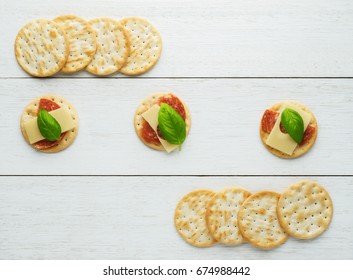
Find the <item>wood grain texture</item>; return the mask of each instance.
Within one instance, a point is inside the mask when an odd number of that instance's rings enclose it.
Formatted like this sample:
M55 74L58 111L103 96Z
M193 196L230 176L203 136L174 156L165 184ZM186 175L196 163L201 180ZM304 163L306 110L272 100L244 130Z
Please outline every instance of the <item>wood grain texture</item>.
M353 106L353 79L340 79L353 76L352 40L353 16L353 2L349 0L248 1L236 0L203 1L173 0L111 0L97 1L63 0L59 2L36 0L24 5L22 0L2 2L0 13L0 155L0 214L0 259L353 259L353 164L353 128L351 121ZM235 185L244 187L253 192L266 189L280 192L290 184L303 179L316 180L330 192L335 207L332 225L321 237L308 241L290 239L276 250L266 251L257 249L245 244L235 247L218 245L207 249L194 248L183 241L174 229L173 220L174 207L182 196L197 188L221 189ZM41 18L51 19L64 14L76 14L87 19L105 16L117 19L127 16L147 17L160 31L163 42L163 52L159 64L140 78L127 78L119 73L106 78L96 78L83 71L72 75L59 74L49 79L35 79L28 76L16 63L13 47L17 31L30 20ZM62 153L51 155L36 152L22 140L19 123L23 108L35 97L48 93L60 94L74 105L79 114L80 130L75 143ZM263 111L274 103L287 98L308 105L318 120L319 134L316 144L308 154L293 161L276 158L263 147L257 131ZM138 104L151 93L172 91L183 99L191 111L192 127L182 151L168 155L149 149L140 142L134 131L133 116ZM335 77L339 79L291 79L293 77ZM83 176L50 176L59 174ZM130 175L105 177L101 175ZM156 175L178 175L173 177Z
M103 177L0 177L0 222L1 226L0 241L1 246L0 259L353 259L353 212L351 207L353 196L353 178L333 177L335 178L311 177L326 188L332 197L334 208L333 220L328 230L316 239L304 241L291 238L283 245L275 249L268 251L255 248L248 244L231 247L218 244L209 248L198 248L190 246L176 232L173 221L174 209L181 197L192 190L203 188L216 190L235 185L242 186L252 192L266 189L281 192L289 185L306 177L285 178L263 177L252 178L246 177L202 177Z
M263 76L269 77L290 76L353 76L353 61L352 57L353 41L351 37L353 22L353 2L349 0L330 1L326 0L300 0L296 1L260 0L247 1L239 0L200 1L174 0L151 0L147 1L131 0L116 1L112 0L99 1L95 0L86 0L83 6L81 0L63 0L53 5L52 1L34 0L28 5L23 5L23 1L15 0L3 4L0 13L1 22L0 35L2 33L0 59L0 76L9 77L27 77L14 60L13 43L18 30L28 21L38 18L53 18L65 14L76 14L88 19L105 16L117 19L128 16L140 16L148 18L160 31L163 41L163 53L157 66L144 76L149 77L189 77L250 76L254 77ZM81 72L74 77L91 76L87 73Z
M350 122L353 105L352 95L353 89L353 80L287 80L191 79L126 79L122 80L108 79L51 79L41 80L37 79L13 80L2 80L2 93L0 107L0 135L0 151L7 164L1 165L0 174L73 174L155 175L208 175L212 174L223 175L241 174L246 175L299 175L346 175L353 174L352 156L353 152L353 143L351 139L353 128ZM53 92L64 97L76 108L80 124L79 133L74 143L66 150L60 153L48 156L37 152L27 145L22 137L19 127L19 119L23 109L35 96ZM182 151L169 154L156 151L144 146L135 133L133 122L134 113L141 100L155 92L172 91L181 97L190 109L192 121L190 133L185 142ZM316 116L319 128L318 138L313 148L303 157L293 160L286 160L275 157L265 149L261 141L258 130L263 111L280 100L294 100L306 105Z

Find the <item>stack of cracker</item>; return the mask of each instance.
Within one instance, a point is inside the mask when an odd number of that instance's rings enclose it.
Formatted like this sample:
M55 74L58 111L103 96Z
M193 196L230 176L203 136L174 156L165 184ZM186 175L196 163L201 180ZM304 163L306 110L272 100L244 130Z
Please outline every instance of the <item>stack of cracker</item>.
M36 77L48 77L60 71L66 73L73 73L85 69L89 72L96 75L109 75L118 71L127 75L139 75L151 69L158 61L161 54L162 46L161 36L156 28L146 19L134 17L123 19L119 21L108 18L99 18L88 21L73 15L64 15L51 20L40 19L27 23L19 32L15 41L15 56L20 66L29 74Z
M333 210L332 201L327 191L316 182L308 181L303 181L290 186L281 194L270 191L263 191L252 194L246 190L238 187L228 188L216 193L210 190L196 190L183 197L176 207L174 219L176 228L181 237L190 244L199 247L205 247L213 245L219 242L224 244L233 245L248 242L256 247L268 249L276 247L284 243L290 236L301 239L310 239L318 236L324 232L328 227L332 218Z

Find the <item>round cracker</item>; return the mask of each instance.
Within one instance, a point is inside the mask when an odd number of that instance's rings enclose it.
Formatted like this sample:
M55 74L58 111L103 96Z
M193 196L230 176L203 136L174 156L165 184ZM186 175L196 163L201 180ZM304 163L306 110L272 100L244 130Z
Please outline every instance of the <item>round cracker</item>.
M280 197L277 208L277 212L280 224L289 235L301 239L309 239L317 237L327 229L331 221L333 213L333 206L332 201L327 191L322 186L315 182L309 181L302 181L288 187Z
M263 191L254 194L247 198L239 210L238 219L238 225L241 233L248 242L257 247L264 248L272 248L280 245L287 240L288 236L279 224L276 211L278 199L279 200L281 194L269 191Z
M131 17L129 18L123 18L120 22L124 27L127 31L131 46L130 53L128 57L126 65L122 67L119 71L120 72L127 75L138 75L146 72L152 68L158 61L160 57L162 49L162 42L161 37L158 31L150 22L145 19L136 17Z
M267 149L268 150L273 154L279 157L284 158L290 159L291 158L296 158L308 152L314 144L316 140L318 133L318 125L315 117L311 111L305 106L301 104L292 101L288 101L311 115L311 120L309 124L310 125L314 127L315 127L315 131L313 135L309 141L303 145L301 146L298 145L291 156L282 152L267 145L266 142L269 135L269 134L263 131L262 129L261 122L260 123L260 136L263 143ZM270 109L275 111L279 111L285 101L276 104L271 107L270 108Z
M219 242L226 244L241 244L245 241L239 230L238 225L238 212L244 201L252 194L246 190L241 188L234 187L232 188L227 188L219 192L212 198L207 207L206 216L206 221L209 231L213 238Z
M60 107L64 108L71 113L72 118L75 124L75 128L71 130L66 132L65 136L56 146L46 149L41 150L36 148L34 144L30 145L34 148L39 151L47 153L52 153L61 151L65 149L72 144L76 137L78 133L79 124L78 123L78 117L75 108L67 101L63 98L59 96L51 95L41 96L36 98L29 103L25 108L23 112L21 117L20 124L21 131L27 143L29 144L28 136L24 127L24 124L31 119L37 117L38 112L38 108L39 102L42 98L51 100L58 104Z
M194 246L201 247L207 247L212 245L217 242L210 234L207 227L206 222L206 214L207 206L209 202L215 194L212 190L196 190L184 196L179 202L175 210L174 221L176 229L182 238L190 244Z
M58 72L65 64L69 54L69 44L64 31L60 27L58 24L51 20L40 19L27 23L18 33L15 42L15 55L18 62L22 69L33 76L40 77L45 77L50 76Z
M129 41L127 37L126 32L122 25L118 22L112 19L108 18L95 18L97 19L90 20L89 23L96 33L97 43L97 48L96 52L91 61L86 68L87 71L93 74L98 75L108 75L113 73L120 69L126 62L128 56L130 52L130 46Z
M91 61L96 51L97 45L96 34L88 22L82 18L74 15L65 15L55 18L54 20L64 31L68 39L69 43L69 49L70 49L68 58L64 66L60 71L67 73L71 73L79 71L85 68Z
M159 98L166 95L173 95L177 97L181 102L185 108L186 116L185 122L186 126L186 135L188 135L190 130L191 124L191 117L189 109L181 99L172 93L156 93L144 99L140 105L138 107L135 113L134 120L134 124L135 130L138 136L143 143L149 147L153 149L163 151L165 150L162 144L157 145L153 143L149 143L145 141L141 135L142 128L143 126L142 125L144 121L142 114L157 103Z

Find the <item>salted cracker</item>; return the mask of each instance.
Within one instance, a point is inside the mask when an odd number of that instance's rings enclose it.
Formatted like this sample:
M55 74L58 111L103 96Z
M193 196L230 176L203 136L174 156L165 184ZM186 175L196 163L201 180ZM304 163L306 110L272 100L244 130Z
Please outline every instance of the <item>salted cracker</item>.
M238 225L238 213L241 206L244 202L251 194L251 193L244 189L236 187L227 188L218 192L210 201L207 207L206 216L206 221L209 231L213 238L219 242L226 244L240 244L245 241L239 230Z
M141 135L141 134L145 120L143 119L142 114L152 107L153 106L158 103L159 98L163 97L164 96L175 95L172 93L156 93L146 98L141 102L136 111L134 117L134 125L136 133L142 142L146 145L153 149L158 150L164 151L165 150L163 146L159 143L160 144L149 143L145 141ZM186 135L188 135L190 130L191 124L191 117L190 112L188 108L182 100L178 97L177 97L181 102L185 108L186 116L185 122L186 126Z
M108 18L95 18L97 19L90 20L89 23L96 33L97 44L97 48L96 52L91 61L86 68L87 71L93 74L98 75L108 75L113 73L120 69L126 62L128 56L130 52L130 44L126 34L125 30L120 23L112 19Z
M306 180L299 182L290 186L284 191L279 200L277 210L279 221L281 225L288 234L294 237L302 239L310 239L318 236L324 232L328 227L331 221L333 213L333 206L332 201L327 191L322 186L315 182Z
M302 145L298 145L294 151L292 155L289 155L271 147L266 144L267 139L269 135L269 134L263 131L262 128L261 121L260 124L260 136L263 143L267 150L271 152L273 154L279 157L284 158L296 158L306 153L311 149L315 142L317 138L318 132L318 125L316 119L314 115L307 107L303 105L293 101L288 101L304 111L310 114L311 118L309 125L313 126L315 129L315 131L313 135L310 139L309 141ZM270 109L275 111L279 111L284 103L286 101L282 101L273 105Z
M127 18L123 18L120 22L124 27L127 31L131 46L130 53L127 59L127 64L118 71L127 75L138 75L146 72L152 68L158 61L160 57L162 49L162 42L161 37L158 31L150 22L145 19L137 17L131 17Z
M45 77L50 76L58 72L65 64L69 54L69 44L64 31L60 27L58 24L51 20L40 19L27 23L20 31L19 31L15 40L15 56L20 66L28 73L33 76L40 77Z
M80 17L73 15L64 15L53 19L64 31L66 35L69 42L69 48L70 50L68 58L64 66L60 71L67 73L71 73L79 71L85 68L91 61L96 51L97 46L96 33L87 21Z
M59 96L53 95L44 95L46 96L41 96L34 99L26 106L23 112L21 117L20 124L21 131L27 143L31 145L31 146L39 151L47 153L53 153L61 151L65 149L73 143L78 133L79 126L77 113L75 109L68 101L63 98ZM65 133L65 137L55 146L47 149L38 149L35 142L32 146L29 142L27 134L25 129L24 124L31 119L37 117L38 112L38 108L40 99L48 99L56 103L61 107L65 109L70 112L72 118L75 124L75 128Z
M206 214L207 206L209 202L215 194L212 190L196 190L184 196L179 202L175 210L174 221L176 229L182 238L190 244L194 246L203 247L207 247L212 245L217 242L210 234L207 227L206 222Z
M272 248L278 246L287 240L288 236L279 224L276 210L278 201L280 197L280 194L269 191L263 191L254 194L247 198L239 210L238 219L238 225L242 235L248 242L257 247L264 248Z

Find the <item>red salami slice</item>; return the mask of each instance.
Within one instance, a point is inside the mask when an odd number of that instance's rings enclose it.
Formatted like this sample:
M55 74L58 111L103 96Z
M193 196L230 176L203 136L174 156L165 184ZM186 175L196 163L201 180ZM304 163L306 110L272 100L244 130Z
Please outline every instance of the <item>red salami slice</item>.
M269 134L272 130L276 122L277 118L279 114L278 112L271 110L267 109L263 115L261 122L262 129L264 132Z
M171 95L166 95L159 98L157 102L158 106L159 105L162 103L168 104L170 106L176 111L180 114L179 115L184 119L185 122L186 116L186 112L184 107L181 101L175 96L170 94Z
M179 114L185 121L186 117L186 111L183 104L182 103L175 95L169 94L168 95L164 95L159 98L156 103L156 104L160 105L162 103L166 103L179 113ZM148 123L144 120L142 124L141 135L142 138L148 143L154 144L156 145L160 144L160 142L158 138L156 133ZM161 134L158 132L158 136L162 138L163 138ZM159 126L157 130L158 131L159 131Z
M299 145L301 146L307 143L311 139L315 132L316 128L310 125L309 125L305 131L304 134L302 142Z
M38 111L39 113L40 109L44 109L48 112L55 110L60 108L60 106L56 103L51 100L47 99L40 99L39 105L38 107Z
M158 138L156 133L155 132L146 120L143 120L141 132L141 137L148 143L158 145L160 144L160 142Z
M44 139L33 144L33 146L37 149L41 150L48 149L55 146L59 144L59 143L65 136L66 132L63 132L57 141L51 141ZM40 109L44 109L49 112L60 108L60 106L56 103L51 100L47 99L40 99L39 105L38 107L38 111L39 113Z

